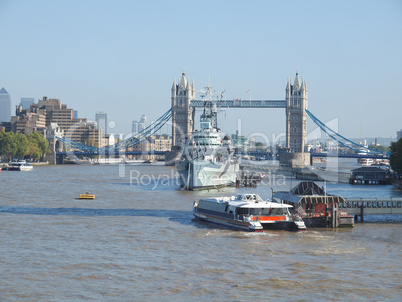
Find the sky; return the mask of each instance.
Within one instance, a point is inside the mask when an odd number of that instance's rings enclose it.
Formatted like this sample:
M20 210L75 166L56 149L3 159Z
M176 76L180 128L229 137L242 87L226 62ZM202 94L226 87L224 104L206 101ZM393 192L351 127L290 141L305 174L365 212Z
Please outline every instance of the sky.
M402 128L402 1L395 0L373 1L208 1L50 1L0 0L0 88L4 86L11 96L13 108L19 103L21 97L33 97L37 100L45 96L59 99L69 107L78 111L79 116L94 121L96 112L105 111L115 127L108 132L131 133L131 121L146 115L149 121L156 119L169 109L173 78L178 81L183 70L190 81L194 81L197 93L210 82L216 92L225 91L224 99L284 100L288 77L293 81L298 68L299 77L306 80L309 94L308 109L323 122L336 121L336 129L343 135L350 138L367 137L396 137L396 132ZM262 133L267 136L278 135L285 133L285 109L228 109L220 113L219 124L223 131L234 133L241 119L241 134ZM308 133L317 127L308 119Z

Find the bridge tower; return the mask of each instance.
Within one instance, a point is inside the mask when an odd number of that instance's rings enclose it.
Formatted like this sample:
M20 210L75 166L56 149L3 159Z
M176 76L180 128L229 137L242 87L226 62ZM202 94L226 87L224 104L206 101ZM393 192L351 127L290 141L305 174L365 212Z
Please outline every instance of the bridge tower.
M190 85L189 81L185 76L185 72L183 69L182 77L177 85L173 79L173 85L171 91L172 124L172 144L173 148L181 146L181 139L185 137L189 137L194 129L194 125L195 109L190 106L190 102L195 99L195 89L194 82Z
M290 149L294 152L302 152L306 151L307 141L307 115L306 111L308 103L308 92L305 79L303 79L301 85L300 83L298 73L297 69L293 86L289 80L286 87L286 147Z

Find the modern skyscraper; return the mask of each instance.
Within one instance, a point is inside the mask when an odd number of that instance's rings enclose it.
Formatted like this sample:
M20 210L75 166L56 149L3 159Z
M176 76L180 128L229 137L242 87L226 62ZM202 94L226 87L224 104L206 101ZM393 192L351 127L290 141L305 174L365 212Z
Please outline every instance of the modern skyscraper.
M22 106L22 109L25 110L30 108L31 104L35 103L34 102L34 98L21 98L20 102L20 106Z
M132 134L134 134L134 135L142 131L146 128L146 121L147 119L145 115L142 115L140 120L139 122L135 121L132 121Z
M11 99L8 93L5 89L4 86L0 91L0 122L10 122L11 120Z
M142 116L138 124L138 132L139 132L143 131L146 127L146 119L147 119L145 115L142 115Z
M138 129L138 122L136 121L132 121L132 134L134 135L138 133L139 132Z
M103 134L107 134L107 114L102 112L98 112L100 113L96 113L95 118L97 124L97 128L102 130Z

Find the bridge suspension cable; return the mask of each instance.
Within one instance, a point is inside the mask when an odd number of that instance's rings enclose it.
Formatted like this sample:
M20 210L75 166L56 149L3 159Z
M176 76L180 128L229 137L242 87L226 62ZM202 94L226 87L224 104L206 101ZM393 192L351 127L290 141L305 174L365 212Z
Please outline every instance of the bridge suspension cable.
M376 153L382 153L378 151L377 151L356 143L346 138L333 130L322 122L313 114L308 110L306 108L305 110L308 115L317 126L330 137L339 143L343 146L358 152L362 149L368 150L368 151ZM356 146L356 148L348 145L342 141L341 142L340 138L348 142L354 146Z
M154 122L138 133L128 138L113 145L107 146L100 148L91 146L75 141L70 138L64 136L60 137L56 136L56 138L65 144L73 148L78 149L82 151L90 151L96 153L115 152L138 144L144 141L161 129L164 125L168 122L172 115L171 109L166 112Z

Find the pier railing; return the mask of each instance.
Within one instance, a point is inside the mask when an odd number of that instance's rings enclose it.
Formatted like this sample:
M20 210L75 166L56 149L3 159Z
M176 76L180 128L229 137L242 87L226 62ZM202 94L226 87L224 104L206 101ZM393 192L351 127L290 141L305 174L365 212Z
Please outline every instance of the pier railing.
M345 198L346 202L339 204L339 208L346 210L349 215L355 215L359 216L364 215L391 215L395 214L398 215L402 215L402 198L393 198L387 199L381 198L377 198L367 199L369 198L347 199Z

